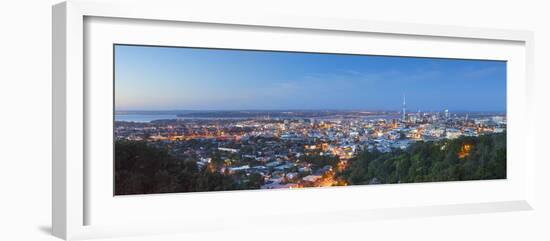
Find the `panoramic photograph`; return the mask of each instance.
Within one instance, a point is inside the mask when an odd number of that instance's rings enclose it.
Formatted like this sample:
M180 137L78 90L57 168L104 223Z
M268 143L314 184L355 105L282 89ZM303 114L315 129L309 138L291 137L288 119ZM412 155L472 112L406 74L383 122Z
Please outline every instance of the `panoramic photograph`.
M506 61L364 55L352 54L152 46L115 44L114 49L114 195L119 195L300 188L506 179Z

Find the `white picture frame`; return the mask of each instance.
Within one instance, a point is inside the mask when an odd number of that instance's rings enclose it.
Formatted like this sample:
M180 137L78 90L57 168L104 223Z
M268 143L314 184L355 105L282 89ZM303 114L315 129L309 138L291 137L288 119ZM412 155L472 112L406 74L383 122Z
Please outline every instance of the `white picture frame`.
M184 3L172 1L161 4L157 2L139 2L131 3L119 1L104 2L73 0L53 6L53 112L52 223L54 235L64 239L76 239L130 235L195 231L239 226L250 222L253 212L236 212L219 210L206 214L206 219L187 223L175 215L157 216L151 206L157 204L174 207L184 199L191 200L190 204L198 205L214 200L228 200L237 204L243 199L267 202L277 196L286 196L305 200L336 195L350 199L366 193L397 196L405 191L412 195L423 193L429 197L446 189L460 190L470 188L480 193L492 189L502 190L494 196L470 196L463 198L455 198L451 195L445 200L430 202L412 201L408 203L403 202L373 203L373 208L362 209L352 202L348 208L315 211L315 204L305 211L276 209L259 214L264 224L277 223L283 220L288 224L298 225L301 221L320 222L327 215L343 220L359 220L524 210L533 209L535 156L533 150L534 137L530 122L533 63L533 35L530 31L507 30L401 23L377 22L342 19L326 19L258 14L242 15L212 15L186 8ZM97 93L89 93L90 89L102 89L99 85L87 83L84 78L92 78L86 72L86 68L93 68L101 74L113 71L96 65L97 61L88 59L89 47L96 53L102 53L100 44L87 45L86 41L113 43L122 39L126 42L152 44L158 41L170 45L179 45L173 35L164 35L158 26L169 23L175 26L190 24L205 24L214 28L222 25L225 32L235 28L252 28L256 30L298 31L306 35L312 31L319 35L357 34L369 34L400 39L420 38L430 41L450 42L422 53L421 56L436 57L453 45L473 47L468 51L464 51L464 58L490 56L494 59L510 60L514 66L508 82L508 105L512 110L508 113L515 123L509 134L509 145L514 147L512 152L516 165L511 165L514 179L508 182L486 182L444 183L411 186L387 185L365 188L339 188L316 190L258 192L254 191L224 192L209 194L183 194L153 195L136 199L128 198L111 202L112 196L106 196L96 199L104 184L97 185L93 174L89 174L89 169L98 167L95 163L85 160L90 154L90 144L99 141L87 139L91 128L103 128L90 126L90 118L105 118L90 102ZM148 21L147 28L165 39L143 39L130 32L119 37L109 35L101 25L118 30L130 27L124 24L111 23L109 19L145 26ZM91 30L85 26L90 19L107 19ZM143 217L122 218L137 208L142 208ZM490 47L496 43L509 46L510 55L500 55L498 50L509 47ZM288 221L285 217L300 217L300 222ZM455 58L463 55L449 50ZM233 222L221 219L230 215ZM91 216L102 217L94 221L90 221ZM484 56L473 53L477 48ZM319 51L330 47L317 46ZM123 206L133 207L128 210L121 210ZM219 222L210 220L210 218L220 218ZM291 48L280 43L282 49ZM96 36L87 39L86 34ZM191 217L198 218L196 211ZM336 52L347 51L335 48ZM262 33L254 33L261 38Z

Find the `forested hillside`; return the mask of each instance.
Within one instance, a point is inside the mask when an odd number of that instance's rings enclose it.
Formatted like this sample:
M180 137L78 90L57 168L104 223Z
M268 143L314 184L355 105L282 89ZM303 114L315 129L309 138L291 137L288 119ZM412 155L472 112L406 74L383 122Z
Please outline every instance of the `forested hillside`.
M494 179L506 179L506 133L500 133L475 137L462 137L457 139L432 142L418 142L411 145L405 150L397 150L387 153L383 153L375 151L364 151L350 161L349 167L337 176L347 181L349 185L368 184L429 182L440 181L448 181Z

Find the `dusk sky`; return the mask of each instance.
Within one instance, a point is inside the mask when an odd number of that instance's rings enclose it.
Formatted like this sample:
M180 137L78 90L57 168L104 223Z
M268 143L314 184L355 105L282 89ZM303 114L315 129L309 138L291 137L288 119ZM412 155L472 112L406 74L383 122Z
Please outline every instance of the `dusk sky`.
M271 110L310 109L383 110L400 111L402 104L402 97L406 96L408 111L439 111L446 109L453 111L506 111L506 63L502 61L489 61L353 55L206 49L115 45L115 110Z

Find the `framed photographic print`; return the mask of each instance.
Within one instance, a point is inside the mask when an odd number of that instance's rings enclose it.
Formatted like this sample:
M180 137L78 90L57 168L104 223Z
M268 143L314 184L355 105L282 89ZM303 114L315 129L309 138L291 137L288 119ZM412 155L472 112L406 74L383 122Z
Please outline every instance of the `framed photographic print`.
M88 1L69 1L53 7L54 146L53 151L53 228L55 236L72 239L158 233L185 232L285 222L296 225L304 221L376 219L523 210L532 209L534 157L529 103L532 66L532 34L527 31L483 29L396 23L369 22L340 19L319 19L262 15L238 16L210 16L177 3L159 6L159 11L149 12L154 3L119 4Z
M251 50L176 47L114 44L115 121L114 128L115 195L267 189L476 180L506 179L506 61L451 59Z

